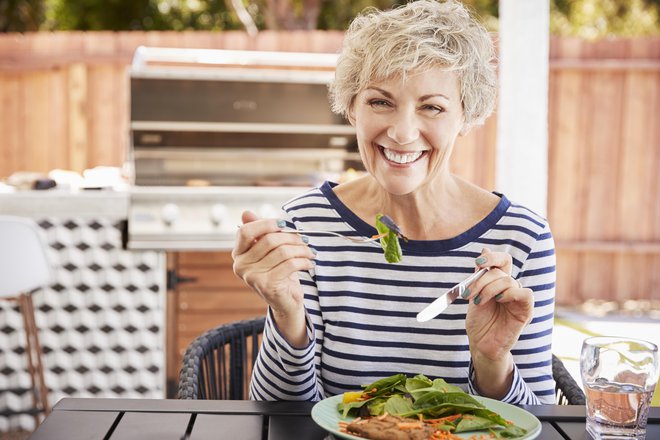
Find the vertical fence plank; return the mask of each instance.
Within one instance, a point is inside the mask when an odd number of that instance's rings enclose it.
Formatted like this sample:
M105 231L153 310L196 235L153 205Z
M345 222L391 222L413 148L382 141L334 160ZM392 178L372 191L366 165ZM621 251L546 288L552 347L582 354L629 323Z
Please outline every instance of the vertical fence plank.
M2 133L0 140L0 176L8 176L21 169L21 164L20 160L23 154L21 148L24 144L23 131L16 129L21 126L23 113L22 109L23 101L21 95L21 75L14 73L0 75L0 133Z
M653 191L653 177L657 172L658 163L653 161L654 153L660 146L648 140L657 122L657 115L653 113L654 101L658 100L658 90L657 85L660 80L660 74L646 71L626 71L624 91L625 96L622 114L623 132L621 147L622 151L618 177L619 193L615 200L617 219L617 229L621 239L639 241L653 236L653 212L640 207L659 202L652 198ZM624 300L631 297L650 298L652 290L651 282L653 269L644 255L619 254L614 256L615 276L614 291L618 300ZM649 45L638 44L630 47L631 56L647 57Z
M651 185L649 192L650 203L651 207L646 209L651 217L652 230L651 235L647 240L653 240L660 243L660 127L655 117L655 120L651 125L648 142L652 149L653 154L649 155L654 168ZM660 258L660 254L650 255L647 259L650 269L650 284L648 290L649 294L655 299L660 298ZM650 96L652 100L651 115L660 115L660 72L655 71L655 79L652 83L651 92ZM660 38L649 39L648 50L648 56L654 59L660 59Z
M614 231L615 207L612 201L616 194L616 170L610 166L619 160L618 145L621 139L620 128L622 97L620 75L610 72L598 72L592 71L588 73L585 91L588 95L589 106L585 109L590 117L588 121L588 137L584 145L588 152L587 171L583 176L586 180L588 192L583 220L583 236L588 240L615 240ZM613 281L612 255L603 253L588 253L583 256L581 275L581 290L591 298L603 298L612 299L610 287ZM590 44L587 55L593 57L598 47ZM603 268L602 272L593 270L596 266Z
M581 107L582 101L583 76L579 71L551 71L549 98L549 163L548 178L549 184L548 207L548 216L555 241L579 239L580 235L578 223L579 212L583 197L580 185L580 177L583 173L584 162L583 158L584 145L582 145L585 114ZM579 286L578 255L571 251L564 251L557 247L557 303L574 304L581 302ZM553 39L551 46L552 57L580 58L582 54L581 41L576 39Z
M49 73L39 72L30 72L23 77L23 96L26 104L22 107L20 127L23 131L23 138L25 142L21 149L23 156L19 162L23 170L36 171L48 170L51 165L48 161L48 149L51 142L48 122L50 118L49 93Z
M115 110L119 103L116 98L118 91L114 76L114 68L110 65L94 65L87 68L88 94L89 134L88 132L89 145L86 163L86 168L97 164L112 163L116 158L112 151L118 148L115 143L117 140L118 122Z
M67 111L68 101L68 83L67 72L61 68L55 68L50 71L49 77L49 113L50 117L48 121L43 121L49 125L49 136L48 157L49 169L59 168L64 169L69 169L69 156L68 115Z
M68 114L69 128L70 150L70 159L69 168L75 171L81 172L88 167L88 149L89 145L87 112L88 108L87 77L87 66L82 63L74 63L68 69Z

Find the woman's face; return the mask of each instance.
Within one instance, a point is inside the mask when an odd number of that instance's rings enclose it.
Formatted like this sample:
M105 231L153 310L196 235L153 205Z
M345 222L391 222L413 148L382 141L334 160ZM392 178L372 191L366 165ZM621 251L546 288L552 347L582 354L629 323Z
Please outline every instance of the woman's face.
M465 125L460 97L458 77L452 72L444 71L439 66L417 73L410 74L403 83L399 77L372 83L355 97L350 113L351 123L355 126L361 158L367 170L385 190L394 195L406 195L432 182L446 170L455 140Z

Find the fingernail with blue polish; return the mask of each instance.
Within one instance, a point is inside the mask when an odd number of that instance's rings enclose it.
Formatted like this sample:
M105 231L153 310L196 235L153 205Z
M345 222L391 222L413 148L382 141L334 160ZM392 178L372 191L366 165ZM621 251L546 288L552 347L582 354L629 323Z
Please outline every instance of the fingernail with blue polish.
M477 305L480 303L481 299L480 294L476 296L473 301L474 304Z
M317 255L318 253L314 248L310 248L314 255Z
M304 236L301 236L302 241L306 244L309 243L309 237L302 235Z
M475 261L476 264L479 265L483 264L488 260L484 257L478 257Z
M468 297L470 293L470 289L468 288L467 287L461 295L462 298L466 298Z
M503 297L503 295L501 292L500 294L498 294L495 296L495 300L498 301Z
M286 221L282 219L278 219L280 220L277 220L277 227L282 228L284 228L286 225Z

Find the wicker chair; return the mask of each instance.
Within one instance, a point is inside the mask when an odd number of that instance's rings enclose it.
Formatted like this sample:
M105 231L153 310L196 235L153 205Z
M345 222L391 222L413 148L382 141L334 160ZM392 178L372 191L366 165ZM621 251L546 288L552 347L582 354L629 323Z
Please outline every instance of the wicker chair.
M585 396L582 390L566 369L562 361L557 356L553 355L552 358L552 365L553 377L556 383L555 387L557 403L561 405L585 405Z
M206 332L195 339L188 347L185 353L179 379L178 399L215 399L242 400L247 398L250 375L256 359L259 345L259 338L263 331L265 318L259 318L222 325ZM553 355L552 360L553 376L556 382L557 403L564 405L570 404L583 405L585 401L583 392L567 371L560 359Z
M242 400L247 399L249 382L252 369L256 361L261 335L264 329L265 317L260 317L251 320L247 320L221 325L204 333L195 339L188 347L185 353L179 379L178 399L224 400Z

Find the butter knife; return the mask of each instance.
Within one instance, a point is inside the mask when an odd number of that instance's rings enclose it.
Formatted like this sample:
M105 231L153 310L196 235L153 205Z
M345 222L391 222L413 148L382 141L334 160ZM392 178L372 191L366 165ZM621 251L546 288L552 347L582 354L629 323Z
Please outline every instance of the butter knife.
M471 284L479 279L484 274L488 271L488 268L482 268L455 286L432 302L416 315L417 322L425 322L431 320L441 313L463 293Z

